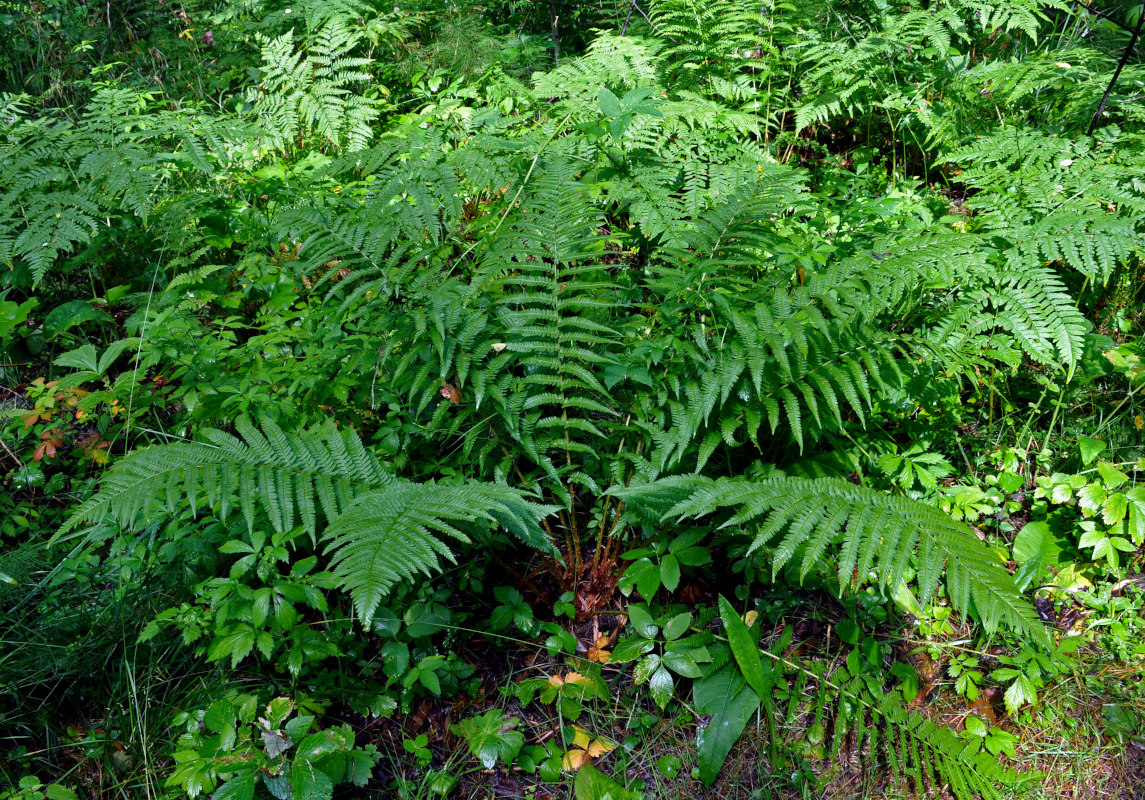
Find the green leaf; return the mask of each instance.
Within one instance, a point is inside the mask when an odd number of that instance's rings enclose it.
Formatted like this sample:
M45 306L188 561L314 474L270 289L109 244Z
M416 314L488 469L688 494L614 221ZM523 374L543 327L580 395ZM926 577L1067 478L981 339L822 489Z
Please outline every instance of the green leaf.
M293 792L292 800L328 800L332 797L334 785L332 778L324 771L314 767L310 764L296 760L292 765L290 771L290 785Z
M610 117L618 117L622 112L622 107L619 99L608 88L601 88L598 94L598 101L603 112Z
M672 641L677 639L687 631L692 621L692 614L689 612L684 612L672 618L664 627L663 631L665 640Z
M1107 497L1102 506L1102 520L1107 525L1113 525L1120 522L1125 518L1128 508L1128 500L1126 496L1119 492L1115 492Z
M524 744L524 734L514 729L519 721L515 718L506 719L500 709L492 709L483 715L466 719L454 726L454 730L465 738L471 752L482 764L486 769L492 769L499 760L508 767L516 757Z
M1125 473L1106 461L1102 461L1097 464L1097 469L1107 489L1115 489L1119 487L1129 480L1129 476Z
M661 775L671 780L677 776L682 765L682 761L679 757L672 755L666 755L659 758L656 762L656 766Z
M633 671L633 682L639 685L649 680L652 675L661 667L661 656L657 654L652 654L641 660L636 666Z
M1095 513L1100 510L1106 499L1106 493L1104 488L1099 483L1093 483L1085 486L1077 492L1078 506L1090 515Z
M1053 536L1049 526L1045 521L1028 522L1014 539L1012 554L1014 560L1020 563L1040 558L1046 554L1053 543Z
M86 302L77 300L61 304L48 313L44 320L43 327L43 336L46 341L51 340L75 326L94 321L103 322L109 322L113 320L106 312L94 308Z
M585 763L578 771L574 782L573 791L575 800L639 800L640 794L629 790L602 772L590 763Z
M620 641L612 651L608 663L628 663L651 651L654 646L653 642L643 638L631 637Z
M1101 455L1107 447L1103 440L1086 436L1079 436L1078 441L1080 449L1083 465L1088 466Z
M712 715L711 721L697 735L699 778L707 787L713 784L729 752L760 705L759 697L746 684L740 674L729 665L693 684L693 700L699 713Z
M299 743L295 756L295 762L304 761L314 761L330 753L349 749L351 744L343 730L339 728L331 728L308 735Z
M678 587L681 577L680 563L675 555L669 553L664 556L661 562L660 569L661 581L665 588L670 592L674 592Z
M674 680L668 669L661 665L657 670L652 673L649 679L649 684L650 692L654 700L661 709L665 708L667 704L672 698L674 691Z
M78 795L74 790L56 783L52 783L43 788L44 794L47 800L78 800ZM213 797L219 798L218 792ZM242 800L249 800L249 794L248 796Z
M686 650L667 650L663 655L662 660L664 665L677 674L687 678L702 678L703 672L697 663L693 654Z
M647 558L642 558L627 569L624 577L634 581L637 589L645 599L650 600L654 597L660 586L661 576L660 567Z
M254 773L233 778L222 784L212 795L212 800L253 800L256 778Z
M216 701L209 706L203 717L203 723L207 728L216 733L223 733L232 729L237 721L236 711L231 701L226 699Z
M762 663L758 648L745 624L740 618L733 607L721 594L718 601L720 613L733 655L748 684L759 698L765 700L770 696L772 685L772 677L770 666L765 669Z
M634 628L639 635L647 639L652 639L656 637L659 630L646 608L641 605L630 605L627 609L628 616Z
M1008 713L1013 717L1026 703L1033 703L1037 701L1037 692L1030 678L1024 674L1018 674L1013 683L1007 689L1004 694L1004 700Z

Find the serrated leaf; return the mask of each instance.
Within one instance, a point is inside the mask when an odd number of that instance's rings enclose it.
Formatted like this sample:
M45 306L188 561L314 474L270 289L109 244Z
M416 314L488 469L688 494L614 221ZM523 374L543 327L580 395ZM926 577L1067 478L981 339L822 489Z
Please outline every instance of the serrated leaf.
M633 637L620 641L612 651L609 660L611 664L626 663L632 661L649 652L653 649L653 642L637 637Z
M1128 508L1128 500L1124 494L1118 492L1109 495L1102 505L1102 520L1107 525L1112 525L1120 522L1125 518Z
M515 718L506 719L500 709L492 709L483 715L464 719L453 728L464 737L472 754L479 760L486 769L492 769L499 760L508 767L520 751L524 743L524 734L514 729L519 721Z
M1102 461L1097 464L1097 470L1101 477L1107 489L1115 489L1119 487L1129 480L1129 476L1125 473L1107 461Z
M672 698L674 691L674 680L670 672L662 664L658 669L653 672L649 679L649 684L650 692L654 700L661 709L665 708L667 704Z
M647 609L640 605L630 605L627 609L629 619L637 633L641 636L647 639L654 639L660 630L647 610Z
M1037 692L1031 680L1024 674L1019 674L1004 694L1004 700L1008 713L1013 717L1025 704L1037 702Z
M689 612L684 612L670 619L665 625L663 631L665 640L672 641L678 638L687 632L692 620L692 614Z

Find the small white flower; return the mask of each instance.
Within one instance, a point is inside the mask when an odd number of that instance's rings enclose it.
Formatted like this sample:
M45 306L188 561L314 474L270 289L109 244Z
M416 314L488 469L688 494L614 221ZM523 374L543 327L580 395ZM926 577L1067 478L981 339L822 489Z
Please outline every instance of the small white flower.
M1058 166L1064 167L1068 167L1073 164L1073 160L1068 158L1060 161Z

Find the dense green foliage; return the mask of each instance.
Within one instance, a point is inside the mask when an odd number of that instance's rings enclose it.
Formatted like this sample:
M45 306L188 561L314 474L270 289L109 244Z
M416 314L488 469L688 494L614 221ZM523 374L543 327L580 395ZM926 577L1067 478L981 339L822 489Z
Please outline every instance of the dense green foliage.
M578 798L679 796L721 782L721 797L818 792L852 764L869 792L990 798L1052 785L1033 762L1020 769L1013 731L1052 717L1044 691L1073 681L1102 712L1104 742L1131 749L1143 709L1145 509L1139 333L1145 235L1145 71L1139 44L1141 5L961 0L817 3L666 0L616 5L383 6L364 0L86 7L52 1L0 7L0 198L0 736L12 755L0 768L0 798L133 796L328 798L355 786L365 796L477 796L495 770L524 797L567 784ZM921 658L947 677L960 714L932 710ZM736 749L757 754L755 778L729 774ZM664 730L687 729L686 740L651 765ZM585 720L612 702L628 709L594 732ZM556 736L517 730L523 719L550 720Z

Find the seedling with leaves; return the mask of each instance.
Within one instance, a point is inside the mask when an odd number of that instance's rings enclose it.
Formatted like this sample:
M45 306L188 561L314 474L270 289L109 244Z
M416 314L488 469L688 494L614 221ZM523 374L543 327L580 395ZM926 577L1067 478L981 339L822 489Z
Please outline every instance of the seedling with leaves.
M586 702L609 699L608 685L602 679L600 665L587 662L577 666L578 671L573 670L563 673L555 673L546 677L524 679L506 691L526 705L536 699L547 705L556 704L562 718L575 722L581 717Z
M627 611L633 634L620 640L611 653L608 663L617 664L634 662L633 679L638 686L647 683L652 697L660 708L664 708L675 694L675 676L693 679L701 677L704 670L699 666L713 660L706 646L711 638L704 634L688 635L693 622L693 613L682 612L673 616L653 617L645 605L636 604L628 606Z
M329 800L337 784L365 785L379 756L375 747L356 748L354 734L349 725L318 729L315 708L286 696L270 700L260 716L255 694L233 694L197 711L181 713L174 721L185 728L174 753L175 766L165 785L184 791L191 797L212 793L213 800L250 800L260 784L275 798L302 800Z
M684 568L704 566L712 561L709 549L698 544L709 531L701 529L681 534L667 542L658 539L651 542L649 546L634 549L621 554L620 558L633 562L626 569L618 584L620 590L627 598L635 588L646 601L653 602L659 589L663 586L669 592L675 592L679 586Z
M492 769L499 762L506 766L512 765L524 743L524 734L517 730L518 720L514 718L506 718L500 709L491 709L482 715L466 719L454 726L454 731L464 737L471 752L482 764L486 769Z

